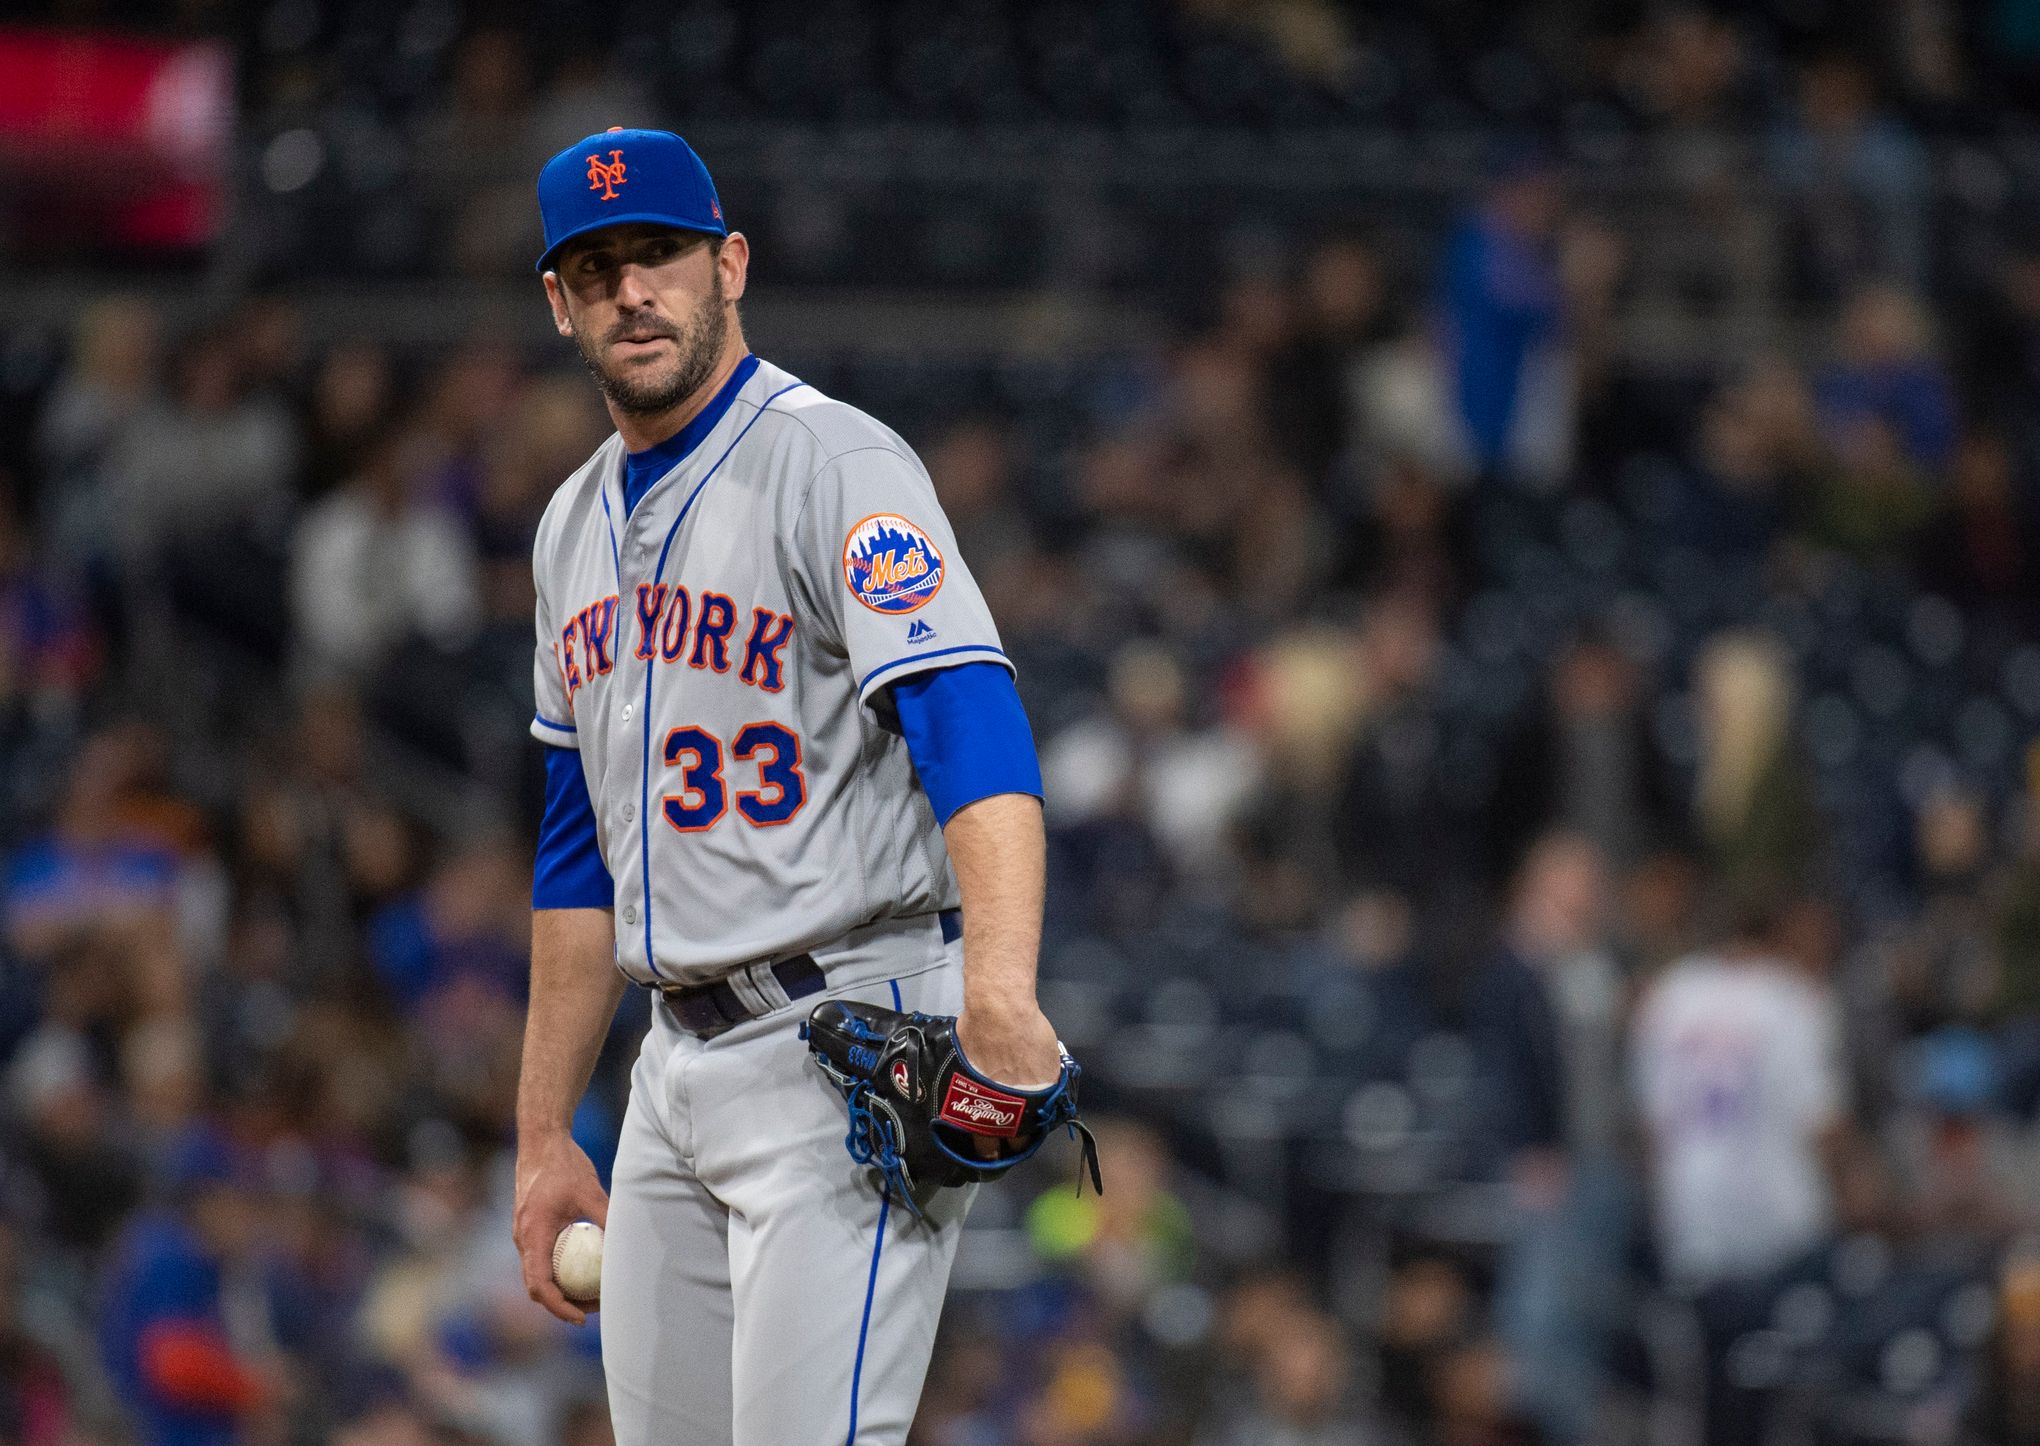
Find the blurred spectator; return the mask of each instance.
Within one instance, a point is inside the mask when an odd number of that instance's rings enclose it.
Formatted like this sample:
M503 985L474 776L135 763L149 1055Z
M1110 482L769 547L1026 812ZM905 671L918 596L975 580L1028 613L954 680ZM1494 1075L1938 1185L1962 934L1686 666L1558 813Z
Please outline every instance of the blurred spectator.
M1745 892L1782 889L1807 877L1818 856L1824 833L1792 737L1796 693L1788 656L1772 638L1756 633L1729 633L1711 639L1694 666L1694 703L1699 740L1695 809L1698 830L1726 890Z
M1397 1423L1417 1427L1435 1418L1436 1371L1474 1331L1478 1304L1467 1272L1441 1255L1420 1254L1400 1262L1390 1275L1383 1293L1379 1323L1382 1402Z
M1365 509L1350 530L1351 543L1334 580L1349 587L1417 597L1443 611L1459 602L1474 580L1467 512L1460 499L1451 493L1437 471L1412 454L1388 456L1374 472L1365 499Z
M128 1141L123 1141L113 1102L100 1082L88 1039L74 1024L52 1022L25 1041L8 1072L11 1118L19 1122L19 1163L39 1198L35 1214L38 1225L66 1246L83 1252L97 1251L109 1241L141 1199L141 1170Z
M1828 1165L1835 1132L1846 1118L1838 1017L1826 987L1772 952L1779 913L1751 902L1716 949L1681 960L1652 983L1639 1004L1631 1045L1637 1102L1647 1134L1659 1249L1670 1278L1693 1290L1775 1271L1823 1242L1833 1227Z
M72 711L95 678L102 661L99 638L80 602L35 557L29 535L10 495L0 491L0 708L25 711L46 718Z
M1648 694L1636 665L1609 638L1589 632L1574 640L1554 661L1539 712L1521 722L1503 757L1489 840L1498 860L1514 860L1535 834L1552 827L1565 828L1592 842L1613 867L1625 868L1641 860L1646 853L1681 838L1684 813L1672 797L1670 765L1659 747L1647 708Z
M23 1307L21 1240L12 1228L0 1225L0 1437L18 1446L69 1446L86 1439L84 1413L78 1409L79 1391L68 1377L61 1357L50 1349L37 1326L47 1329L47 1322L31 1321Z
M1916 550L1918 575L1925 586L1971 613L1994 612L2021 620L2030 616L2040 591L2040 543L2031 514L2015 490L2012 459L2001 435L1978 432L1964 437L1955 452L1946 504L1920 537Z
M1678 6L1650 15L1631 43L1629 75L1640 103L1653 120L1676 131L1703 138L1709 128L1731 125L1738 121L1737 103L1748 98L1738 93L1747 56L1738 27L1730 18L1690 6Z
M1359 639L1348 629L1297 629L1265 643L1248 665L1240 686L1239 711L1261 757L1265 783L1242 830L1245 852L1294 866L1300 887L1319 904L1343 882L1338 795L1348 756L1368 718L1374 682L1365 673Z
M315 369L302 425L306 443L299 486L301 497L317 501L354 476L369 462L369 455L392 417L396 384L391 359L381 346L365 340L339 343L328 351Z
M1437 691L1442 644L1436 614L1423 599L1405 595L1380 598L1369 607L1359 640L1359 683L1365 702L1356 741L1344 764L1333 829L1344 874L1354 882L1389 886L1417 901L1434 901L1464 883L1472 861L1456 842L1461 823L1446 790Z
M2040 472L2040 217L2028 216L2015 223L1989 268L1965 330L1967 343L1961 354L1964 402L1985 427L2003 433L2019 476L2029 485Z
M1105 1446L1109 1443L1141 1440L1145 1433L1145 1407L1131 1381L1124 1361L1104 1342L1079 1336L1049 1342L1041 1366L1041 1379L1037 1388L1019 1405L1012 1438L1021 1446Z
M2030 1200L2031 1168L2021 1168L2025 1152L1997 1111L1999 1063L1987 1037L1975 1029L1948 1027L1917 1040L1902 1055L1904 1106L1891 1121L1891 1144L1905 1225L1938 1259L1974 1264L2037 1222Z
M359 679L380 667L405 642L420 637L443 649L453 649L470 637L478 619L479 601L473 544L451 517L423 501L415 434L399 432L379 442L360 476L306 513L293 540L291 591L299 669L308 678Z
M181 346L173 368L175 383L169 404L135 417L105 460L106 511L103 522L129 568L146 565L170 550L201 547L224 530L268 527L289 505L301 445L289 411L277 398L259 391L246 371L235 337L223 331L196 334Z
M2040 1264L2028 1250L2014 1255L2004 1266L1996 1293L1995 1323L1984 1364L1982 1385L1964 1423L1963 1446L2029 1446L2040 1441Z
M67 946L99 934L132 944L148 932L174 938L180 866L178 846L189 843L189 818L151 817L149 738L139 727L118 727L95 734L81 750L67 778L51 829L18 849L7 862L5 902L7 935L12 946L31 958L48 959Z
M1113 1171L1110 1195L1073 1194L1061 1185L1039 1196L1028 1210L1027 1227L1037 1253L1050 1264L1071 1267L1082 1277L1091 1298L1114 1320L1135 1318L1157 1289L1188 1277L1196 1256L1189 1212L1169 1188L1171 1161L1165 1145L1153 1131L1129 1121L1106 1118L1093 1122L1099 1142L1101 1168Z
M513 1001L522 1000L526 981L528 918L528 861L505 839L473 841L442 865L421 891L387 905L368 921L368 939L381 981L395 1003L408 1014L419 1009L435 994L468 985Z
M475 520L491 461L501 459L505 447L528 446L522 464L543 479L540 506L608 432L599 424L584 383L569 389L558 376L525 385L518 354L504 341L485 332L472 336L446 356L425 383L422 404L406 430L414 435L405 455L420 501L466 523Z
M60 556L78 558L113 519L106 513L105 467L131 429L157 413L159 322L155 308L142 298L116 295L97 300L82 312L74 332L70 361L42 410L36 442Z
M1442 266L1441 301L1448 363L1455 379L1459 418L1472 459L1482 472L1514 475L1535 482L1549 482L1570 458L1572 420L1569 386L1560 349L1563 317L1555 241L1564 210L1559 178L1549 158L1526 151L1505 158L1480 210L1463 219L1447 243Z
M1675 519L1679 536L1718 561L1761 565L1801 491L1811 483L1820 455L1811 397L1796 370L1785 360L1771 356L1754 363L1742 376L1720 385L1702 409L1692 448L1692 463Z
M1925 318L1917 300L1897 288L1874 285L1852 295L1843 311L1836 360L1817 376L1813 392L1829 457L1812 500L1815 536L1855 552L1875 554L1895 549L1922 525L1940 492L1939 482L1955 451L1956 415L1950 381L1929 348Z
M241 797L242 885L251 898L274 903L286 912L292 931L287 937L293 981L304 988L333 983L355 958L357 925L369 906L390 896L408 877L413 864L411 835L370 771L358 700L344 690L309 691L300 701L292 727L273 759Z
M1298 322L1295 333L1267 362L1267 400L1276 439L1292 467L1322 496L1330 486L1333 464L1367 443L1351 399L1357 372L1373 349L1389 339L1392 323L1382 262L1371 248L1355 238L1336 238L1320 244L1307 256L1296 291Z
M1254 1392L1251 1401L1227 1414L1197 1438L1198 1446L1373 1446L1393 1439L1366 1422L1353 1399L1353 1373L1349 1346L1334 1320L1315 1313L1298 1312L1280 1317L1252 1361Z
M281 1405L288 1378L277 1360L248 1338L251 1322L267 1315L259 1280L252 1273L260 1240L251 1164L241 1147L208 1126L182 1139L167 1164L174 1205L136 1217L118 1246L104 1282L100 1334L106 1362L118 1392L136 1413L147 1446L229 1446L250 1439L254 1422Z
M1247 741L1228 728L1193 726L1182 667L1168 652L1150 644L1131 644L1114 657L1108 683L1111 714L1081 721L1047 741L1042 751L1050 821L1058 828L1079 827L1113 817L1150 826L1177 870L1190 877L1213 877L1230 866L1225 842L1258 781L1259 766Z
M1589 840L1554 833L1533 846L1518 872L1502 944L1470 983L1466 1027L1476 1071L1475 1122L1513 1188L1516 1220L1497 1272L1496 1317L1499 1335L1515 1366L1516 1399L1553 1440L1586 1440L1604 1392L1620 1293L1629 1206L1620 1157L1625 1119L1622 1065L1625 988L1609 944L1610 913L1605 861Z
M1882 967L1873 1006L1892 1015L1902 1036L1911 1037L1947 1024L1979 1024L1999 1009L2022 1014L2026 1005L2000 996L2004 981L1997 953L1988 867L1990 818L1985 802L1969 790L1946 785L1923 800L1913 826L1913 851L1921 905L1879 941L1876 956Z
M1831 1239L1836 1228L1835 1194L1848 1122L1839 1012L1825 984L1776 953L1782 912L1759 897L1736 901L1737 911L1719 946L1676 963L1654 981L1639 1004L1632 1035L1634 1086L1646 1140L1657 1250L1668 1280L1698 1300L1708 1359L1706 1418L1711 1446L1761 1438L1768 1398L1763 1386L1730 1369L1735 1342L1761 1321L1766 1287Z
M1443 1356L1434 1369L1433 1380L1438 1403L1438 1423L1433 1438L1441 1446L1533 1446L1542 1439L1535 1427L1522 1418L1511 1402L1513 1387L1510 1365L1504 1353L1491 1340L1465 1343Z
M1796 110L1772 142L1773 165L1780 181L1796 201L1797 280L1802 293L1830 302L1856 283L1882 276L1910 286L1922 280L1928 255L1923 202L1930 186L1927 160L1917 139L1899 118L1880 107L1870 65L1850 52L1834 48L1812 59L1799 71Z

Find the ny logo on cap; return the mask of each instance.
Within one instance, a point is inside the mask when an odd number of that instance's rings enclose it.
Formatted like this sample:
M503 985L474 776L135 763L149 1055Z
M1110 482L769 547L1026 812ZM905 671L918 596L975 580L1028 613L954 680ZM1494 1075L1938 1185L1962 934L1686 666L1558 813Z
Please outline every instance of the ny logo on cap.
M610 162L604 163L597 154L588 156L588 167L589 189L603 192L599 199L609 201L616 199L615 186L626 184L626 168L620 148L610 151Z

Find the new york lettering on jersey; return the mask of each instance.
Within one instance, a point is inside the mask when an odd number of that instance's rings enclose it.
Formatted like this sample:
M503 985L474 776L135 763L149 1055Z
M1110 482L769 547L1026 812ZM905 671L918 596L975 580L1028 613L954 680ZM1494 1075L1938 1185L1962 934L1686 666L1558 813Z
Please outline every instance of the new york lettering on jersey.
M634 656L640 660L727 673L731 670L740 609L729 596L704 588L698 605L686 587L679 584L639 583L635 590ZM579 688L612 674L623 616L619 596L612 593L576 611L562 630L554 652L570 714ZM785 685L785 651L794 629L794 618L768 607L752 607L748 635L740 647L739 681L768 693L781 692Z

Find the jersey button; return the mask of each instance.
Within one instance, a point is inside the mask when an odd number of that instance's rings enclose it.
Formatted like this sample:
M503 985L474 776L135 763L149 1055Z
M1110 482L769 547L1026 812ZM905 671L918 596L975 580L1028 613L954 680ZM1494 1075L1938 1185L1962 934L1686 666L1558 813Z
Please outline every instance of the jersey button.
M634 907L626 906L624 913L624 922L627 924L634 924L636 916Z
M626 722L632 717L633 711L633 705L626 703L622 709L622 717Z
M634 821L635 805L627 803L624 808L623 813L626 822Z

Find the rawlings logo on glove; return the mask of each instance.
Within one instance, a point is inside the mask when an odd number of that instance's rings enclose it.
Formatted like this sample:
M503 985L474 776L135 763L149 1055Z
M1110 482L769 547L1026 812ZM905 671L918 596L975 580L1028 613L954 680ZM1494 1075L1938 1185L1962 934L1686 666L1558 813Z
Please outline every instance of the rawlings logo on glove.
M830 1000L817 1007L801 1029L817 1065L847 1100L850 1128L845 1143L853 1160L877 1168L890 1190L919 1215L918 1191L992 1179L1033 1155L1056 1128L1067 1128L1079 1141L1093 1186L1102 1193L1095 1143L1078 1115L1077 1084L1082 1071L1064 1051L1058 1081L1040 1090L1019 1090L988 1079L969 1066L955 1035L956 1017L901 1013L848 1000ZM1003 1142L987 1157L984 1141Z
M991 1089L977 1083L970 1077L959 1074L951 1079L938 1119L981 1135L1010 1138L1018 1134L1025 1101L1016 1096Z

